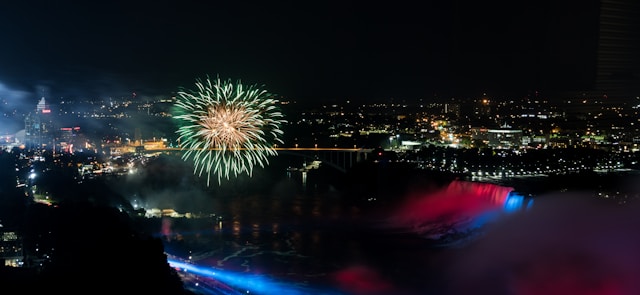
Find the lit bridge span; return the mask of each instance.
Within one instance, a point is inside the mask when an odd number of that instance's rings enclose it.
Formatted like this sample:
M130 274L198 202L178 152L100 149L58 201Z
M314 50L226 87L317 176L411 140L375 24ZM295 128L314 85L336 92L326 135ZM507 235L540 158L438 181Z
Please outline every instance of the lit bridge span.
M276 151L280 154L285 154L297 156L312 160L317 160L322 161L322 163L332 167L344 173L356 163L367 159L369 153L371 153L373 149L354 148L340 148L336 147L332 148L322 148L318 147L308 148L289 148L277 147L272 149ZM155 148L150 149L145 149L143 153L168 152L183 152L187 151L186 149L176 148ZM214 148L210 150L218 150Z

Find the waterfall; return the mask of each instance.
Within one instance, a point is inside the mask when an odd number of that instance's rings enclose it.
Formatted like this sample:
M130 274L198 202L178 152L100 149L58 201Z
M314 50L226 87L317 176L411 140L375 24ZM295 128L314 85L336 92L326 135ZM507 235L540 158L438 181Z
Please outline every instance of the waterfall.
M464 235L481 227L490 222L498 219L503 214L525 209L525 198L514 192L513 188L495 184L456 180L449 183L446 187L426 193L419 193L411 197L394 211L387 222L391 227L415 233L430 239L440 239L446 236L455 236Z

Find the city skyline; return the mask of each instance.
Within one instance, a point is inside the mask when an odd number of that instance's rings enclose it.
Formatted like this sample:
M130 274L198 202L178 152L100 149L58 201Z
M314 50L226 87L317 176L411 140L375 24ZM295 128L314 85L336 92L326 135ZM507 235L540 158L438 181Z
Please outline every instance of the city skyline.
M71 98L132 96L143 97L167 95L183 87L192 87L196 79L209 75L262 85L272 93L302 102L329 100L429 99L436 97L480 95L485 92L492 96L525 95L537 91L548 94L563 92L595 90L597 72L600 1L566 1L561 3L530 1L516 5L500 1L481 3L461 0L447 3L428 2L420 4L372 5L355 1L331 2L316 5L284 2L266 4L257 2L203 4L198 2L154 3L150 2L116 3L106 6L37 2L3 4L3 18L12 29L4 31L0 36L6 43L0 50L0 98L28 93L38 99L44 91L46 96Z
M214 294L507 294L640 294L637 236L640 164L640 20L640 0L446 1L398 2L320 1L135 1L85 2L28 0L0 3L0 133L0 286L25 293L83 294L98 288L107 293L189 295ZM217 76L228 83L203 86L196 83Z

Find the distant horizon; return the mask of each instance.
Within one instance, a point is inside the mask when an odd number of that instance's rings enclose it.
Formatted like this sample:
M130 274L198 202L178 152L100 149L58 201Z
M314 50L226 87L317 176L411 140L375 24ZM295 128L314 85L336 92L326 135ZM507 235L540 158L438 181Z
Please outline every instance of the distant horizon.
M607 95L607 93L594 89L553 90L535 89L524 89L520 91L488 90L480 90L474 93L467 92L456 95L439 95L438 92L410 97L392 95L385 97L372 98L343 96L337 96L312 99L308 97L293 97L278 93L267 86L262 87L281 101L294 101L304 104L308 103L312 105L319 103L334 102L358 101L381 102L393 100L405 101L410 100L420 100L427 101L431 99L438 100L477 98L485 96L495 98L520 98L536 96L552 99L561 99L571 95L578 95L587 94L591 97L601 97ZM96 102L111 99L156 99L171 98L184 88L179 87L171 91L154 91L149 93L134 91L129 92L119 91L114 91L110 94L92 95L90 90L84 94L67 92L63 89L53 91L50 87L36 86L32 89L14 88L0 81L0 101L13 102L19 100L32 99L34 107L43 96L48 102L55 101L91 101ZM633 99L633 94L626 97L617 97ZM187 87L183 89L191 89Z
M261 1L218 3L160 3L149 1L126 3L111 3L97 7L64 1L37 6L17 1L7 3L0 12L0 18L13 25L0 33L3 43L0 51L0 82L10 89L39 97L43 90L48 98L91 99L128 97L135 92L140 97L167 96L183 87L192 88L196 80L210 75L264 86L270 92L302 103L324 101L378 101L390 99L409 100L458 97L472 97L486 93L491 97L523 97L538 90L547 97L555 97L555 93L591 91L610 88L609 95L620 90L618 85L629 85L631 94L639 90L634 83L639 75L635 50L640 30L625 16L640 10L634 1L621 1L625 9L608 9L619 4L604 0L530 1L514 3L507 1L486 2L468 1L387 4L381 5L348 0L317 3L265 3ZM606 25L614 24L626 38L618 43Z

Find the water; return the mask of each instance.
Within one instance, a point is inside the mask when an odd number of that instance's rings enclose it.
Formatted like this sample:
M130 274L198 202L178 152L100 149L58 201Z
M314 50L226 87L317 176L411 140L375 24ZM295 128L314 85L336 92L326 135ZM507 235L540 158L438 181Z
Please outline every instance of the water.
M306 185L302 185L300 178L286 176L286 163L276 163L268 173L259 173L250 179L241 179L230 185L201 192L207 200L195 202L201 209L215 212L215 216L200 219L168 218L147 220L147 228L164 239L167 253L180 261L192 263L207 273L216 273L216 279L253 294L447 294L463 294L450 290L467 282L472 283L479 277L495 283L489 287L476 283L478 290L491 290L489 294L527 294L528 286L519 293L505 291L513 266L508 264L520 260L537 251L535 238L546 241L553 249L557 242L555 237L575 237L559 229L581 227L560 219L566 226L562 227L546 222L544 230L532 225L540 221L520 220L521 226L510 218L506 231L501 219L494 219L507 237L488 239L489 250L469 245L473 241L483 241L485 236L457 236L479 220L483 225L495 210L513 206L508 193L527 190L524 182L513 186L465 182L449 183L388 170L363 169L369 172L347 186L339 185L332 176L345 177L334 173L309 172ZM450 227L451 236L468 242L454 247L434 239L433 232L424 233L425 225L429 228ZM586 222L616 223L607 221L612 215L592 215ZM505 277L495 278L487 277L488 271L498 267ZM475 259L483 263L478 269L466 264L466 259ZM565 212L580 214L582 208L577 206ZM427 202L432 210L416 210ZM566 216L546 215L538 211L538 216L562 218ZM562 188L567 184L560 181L552 187ZM568 252L581 248L573 244ZM480 270L471 274L460 270L467 270ZM494 262L486 261L485 257L494 257ZM384 184L382 179L395 179ZM564 266L573 268L570 261ZM154 191L143 191L149 196ZM505 240L501 245L496 240ZM520 240L529 241L523 245Z
M162 231L167 238L166 246L167 252L185 258L198 265L212 267L238 274L265 275L272 280L296 289L310 288L318 292L340 292L338 294L353 294L377 282L362 277L358 291L340 285L354 283L349 273L366 272L368 276L380 276L389 286L404 285L410 274L404 273L414 267L401 267L417 257L408 253L419 251L421 256L428 247L425 240L410 235L387 232L373 227L367 210L351 204L346 204L339 198L327 194L307 195L302 194L290 197L255 195L221 199L217 201L215 207L224 218L221 223L215 218L191 220L164 218Z
M148 166L148 171L118 182L122 194L159 208L175 208L180 212L210 212L216 215L205 218L156 218L143 220L145 228L155 235L164 238L166 252L178 259L233 277L227 283L256 294L423 294L425 289L437 289L439 276L434 260L443 250L433 246L431 241L413 233L382 226L400 200L382 195L388 189L371 182L370 175L360 175L364 180L352 180L347 187L334 178L346 178L332 170L309 171L305 186L300 175L287 175L285 168L303 159L284 160L275 162L265 170L258 169L252 178L243 177L219 187L195 189L190 180L184 180L191 172L176 161L164 159Z

